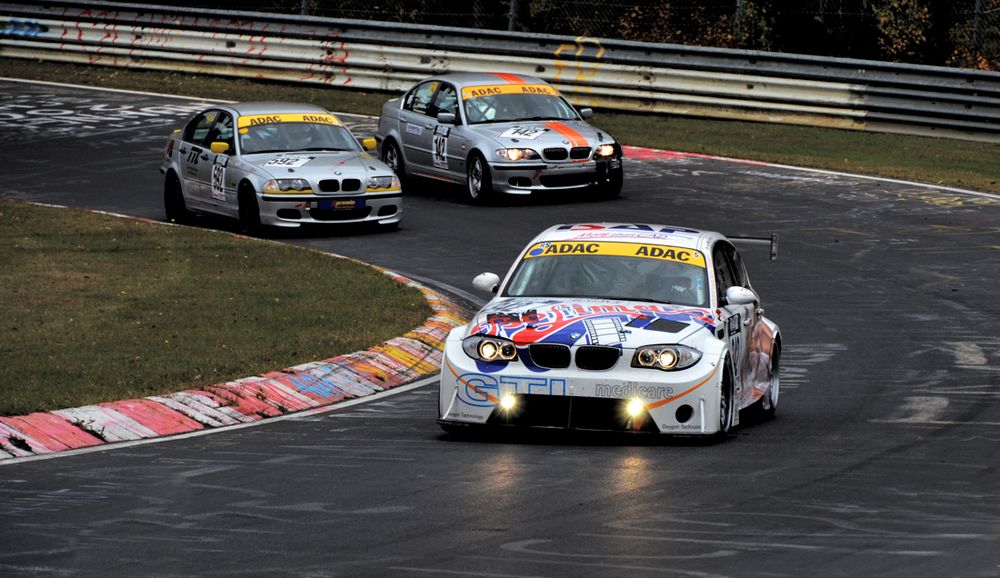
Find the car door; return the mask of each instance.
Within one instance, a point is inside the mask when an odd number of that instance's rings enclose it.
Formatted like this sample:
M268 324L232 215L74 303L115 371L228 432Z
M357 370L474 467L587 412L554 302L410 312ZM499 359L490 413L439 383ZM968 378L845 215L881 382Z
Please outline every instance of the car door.
M429 115L432 100L440 84L440 81L432 80L420 84L409 92L404 98L403 106L400 112L400 122L399 131L402 147L402 153L407 166L407 170L416 170L420 172L426 172L433 166L432 157L434 131L437 121Z
M219 115L220 111L214 109L203 112L191 120L185 128L182 136L182 140L178 149L181 185L186 199L194 205L206 205L208 196L207 189L211 175L209 162L211 158L206 141L213 126Z
M207 203L220 207L225 212L234 212L225 209L236 207L236 193L234 189L235 183L229 182L234 180L231 176L227 179L228 167L231 155L236 154L235 145L234 120L231 114L225 111L220 111L207 136L204 143L208 158L199 168L200 176L204 183ZM225 152L215 153L211 150L212 143L224 142L227 146Z
M718 241L712 251L717 300L721 314L720 323L724 332L723 338L728 341L736 385L735 399L740 400L738 407L743 407L745 396L751 393L750 387L744 387L747 378L749 358L747 349L757 318L755 303L745 304L729 304L726 298L726 289L735 286L750 288L743 263L733 245L725 241Z
M436 93L428 110L428 114L431 118L433 123L432 150L431 155L432 171L448 179L458 181L464 180L465 174L465 157L468 143L458 108L458 91L453 85L442 82ZM442 123L437 121L438 113L448 113L454 115L455 119L453 123Z

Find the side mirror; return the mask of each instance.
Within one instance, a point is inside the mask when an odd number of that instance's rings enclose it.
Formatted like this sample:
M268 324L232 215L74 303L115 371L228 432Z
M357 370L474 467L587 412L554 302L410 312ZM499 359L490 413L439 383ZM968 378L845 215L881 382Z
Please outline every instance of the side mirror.
M472 283L474 288L480 291L490 293L496 293L500 282L500 278L497 274L489 272L485 272L478 275L474 278Z
M734 305L744 305L753 303L758 300L755 292L747 288L739 286L731 286L726 289L725 295L727 304Z
M377 140L373 137L366 137L368 138L363 138L359 141L363 149L367 151L372 151L376 150L377 146Z
M229 149L229 144L225 142L219 141L215 141L210 144L210 149L212 153L217 154L222 154L226 153Z
M590 119L593 115L593 109L588 107L589 108L583 108L578 111L580 116L584 119Z
M437 121L442 124L455 124L456 119L456 115L452 113L444 112L439 112L437 116Z

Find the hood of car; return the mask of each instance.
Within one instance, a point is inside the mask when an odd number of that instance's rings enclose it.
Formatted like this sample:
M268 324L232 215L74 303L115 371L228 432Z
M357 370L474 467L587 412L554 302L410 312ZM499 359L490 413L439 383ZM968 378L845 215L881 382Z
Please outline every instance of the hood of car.
M478 124L470 125L470 130L493 141L501 148L530 148L538 150L550 147L561 147L566 148L580 146L594 147L602 143L612 143L613 137L582 121L550 121L524 121Z
M331 178L363 178L370 175L392 175L392 170L367 152L346 151L340 152L317 152L260 153L243 156L242 160L275 178L301 178L308 179Z
M710 310L696 307L643 302L591 299L514 298L496 298L479 311L468 327L467 335L483 334L510 339L520 346L535 343L554 343L566 345L601 345L633 348L651 344L678 343L703 330L711 333L715 332L717 320Z

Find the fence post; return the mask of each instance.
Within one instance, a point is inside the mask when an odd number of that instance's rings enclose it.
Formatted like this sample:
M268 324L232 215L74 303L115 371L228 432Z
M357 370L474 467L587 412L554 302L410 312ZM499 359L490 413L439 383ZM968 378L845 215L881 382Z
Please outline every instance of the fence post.
M982 0L975 0L973 27L971 38L971 47L972 61L971 65L973 68L977 68L979 52L979 31L980 19L982 12Z
M518 7L517 0L510 0L508 19L508 31L514 31L517 18L517 13Z

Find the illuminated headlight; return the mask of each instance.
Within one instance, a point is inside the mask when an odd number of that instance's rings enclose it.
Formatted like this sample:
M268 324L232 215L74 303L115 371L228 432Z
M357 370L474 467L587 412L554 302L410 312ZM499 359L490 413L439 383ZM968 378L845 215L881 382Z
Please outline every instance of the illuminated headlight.
M645 409L645 405L639 398L635 398L630 400L626 407L626 411L630 417L636 417L640 415Z
M683 345L653 345L637 349L632 361L632 367L657 369L667 371L685 369L697 363L703 355L699 350Z
M500 149L496 151L496 155L501 158L512 161L517 161L523 159L531 160L540 158L537 152L531 149L523 148L509 148L507 149Z
M613 144L602 144L597 147L595 152L596 156L601 157L608 157L612 156L615 152L615 148Z
M305 179L295 178L297 179L275 179L269 180L263 185L264 192L285 192L289 191L302 192L312 192L309 182Z
M463 342L463 348L467 355L475 359L488 362L501 361L511 361L517 358L517 351L513 342L505 339L480 335L467 337Z
M370 190L400 188L400 183L398 179L394 174L389 176L374 176L369 178L367 188Z
M500 402L500 406L503 410L507 411L511 411L516 406L517 402L516 397L512 394L508 393L501 398Z

